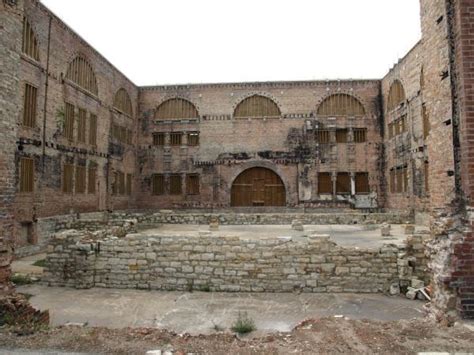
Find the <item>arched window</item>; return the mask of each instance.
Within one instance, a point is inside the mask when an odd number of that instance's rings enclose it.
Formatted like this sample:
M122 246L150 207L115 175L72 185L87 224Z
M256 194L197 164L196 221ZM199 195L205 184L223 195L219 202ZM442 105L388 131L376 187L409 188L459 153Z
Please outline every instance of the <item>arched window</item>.
M395 80L390 87L387 105L388 112L394 109L399 106L402 102L404 102L406 98L405 96L405 92L403 86L399 80Z
M23 31L22 52L37 61L39 61L39 49L36 37L31 26L25 16L23 19Z
M130 116L131 118L133 115L132 103L128 93L124 88L120 88L116 93L114 98L113 107L125 114Z
M161 103L157 108L155 112L155 119L183 119L198 118L199 114L194 104L187 100L180 98L172 98Z
M245 118L278 118L281 116L281 112L279 108L276 103L272 100L264 96L258 95L253 95L243 100L239 103L235 109L234 114L234 118L242 119Z
M66 74L66 78L70 80L85 90L97 96L98 94L98 88L96 78L93 70L91 65L84 58L79 56L74 59L70 64Z
M318 116L361 116L365 115L365 109L359 100L352 96L347 94L339 93L341 94L335 94L328 97L322 101L318 108L317 113Z

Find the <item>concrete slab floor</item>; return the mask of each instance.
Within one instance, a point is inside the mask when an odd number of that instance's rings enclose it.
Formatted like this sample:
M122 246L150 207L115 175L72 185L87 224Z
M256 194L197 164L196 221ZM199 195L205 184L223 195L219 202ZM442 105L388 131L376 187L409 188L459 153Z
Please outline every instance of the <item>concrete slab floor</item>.
M23 274L27 274L33 276L40 276L43 272L43 267L32 265L37 261L42 260L46 258L46 253L41 253L35 255L29 256L19 259L13 260L11 265L13 274L18 273Z
M274 293L243 293L169 292L134 290L126 290L95 288L86 290L50 287L35 284L18 287L18 291L33 295L30 300L32 305L41 310L49 309L52 325L60 325L68 323L87 323L91 326L105 326L113 328L132 327L150 327L165 328L179 333L204 334L214 333L217 327L229 329L238 316L239 312L247 312L248 316L253 319L259 332L274 331L288 331L304 319L340 315L353 319L369 319L386 321L412 318L423 316L422 307L424 302L407 300L402 297L390 297L378 294L310 294Z
M220 225L218 231L211 231L211 235L226 237L227 236L236 236L249 239L261 239L292 236L296 239L312 234L326 234L330 236L331 240L340 245L345 247L376 248L380 247L384 244L394 244L401 245L407 236L404 233L402 225L391 225L391 236L387 237L381 237L380 226L376 225L304 225L304 231L297 231L292 229L290 225ZM197 236L203 232L209 232L209 225L177 224L164 224L155 228L143 230L139 233L148 236L193 236ZM416 232L423 232L427 229L423 226L416 226Z

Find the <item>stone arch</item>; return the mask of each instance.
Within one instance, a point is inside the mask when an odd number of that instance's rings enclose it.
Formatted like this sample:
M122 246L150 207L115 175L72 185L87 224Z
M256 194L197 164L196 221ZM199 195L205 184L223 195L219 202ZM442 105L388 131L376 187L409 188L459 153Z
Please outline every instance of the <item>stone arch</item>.
M26 16L23 16L23 27L22 48L22 52L31 58L39 62L40 61L39 50L39 45L38 40L32 25L31 25Z
M287 185L276 170L270 167L269 164L248 164L246 168L242 169L233 177L230 189L230 205L236 207L267 206L285 206L287 199Z
M184 119L199 118L199 112L195 104L186 98L178 97L174 97L166 98L157 106L154 112L154 119Z
M240 98L238 102L233 106L233 117L238 119L247 118L281 118L281 112L280 105L276 99L270 95L265 93L257 92L253 92L247 94Z

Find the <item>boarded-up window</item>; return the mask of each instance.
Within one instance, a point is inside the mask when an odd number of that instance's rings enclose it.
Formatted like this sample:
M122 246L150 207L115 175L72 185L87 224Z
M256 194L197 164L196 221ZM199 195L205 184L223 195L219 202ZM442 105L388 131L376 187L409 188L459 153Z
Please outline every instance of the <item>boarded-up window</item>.
M130 145L132 144L133 135L131 130L127 129L126 139L126 143Z
M126 135L127 131L126 127L120 126L119 128L120 132L119 137L119 141L122 143L126 143Z
M387 107L388 111L390 111L398 107L401 103L405 101L405 92L403 86L399 80L395 80L391 86L389 92Z
M86 141L86 111L83 109L79 109L78 112L78 131L77 138L78 142L85 143Z
M236 107L234 111L234 117L239 119L252 118L279 118L281 114L280 110L277 104L272 100L264 96L258 95L254 95L241 101Z
M85 59L81 57L76 57L70 64L67 71L66 76L67 79L73 82L83 89L97 96L98 94L98 88L96 79L95 74L93 70L91 65Z
M132 174L127 174L126 177L126 194L130 196L132 191Z
M153 136L153 145L158 146L164 146L165 144L165 133L154 133Z
M86 187L86 167L84 166L76 166L75 187L75 191L78 195L79 194L85 193Z
M124 195L125 193L125 174L122 172L117 172L116 175L117 194Z
M170 175L170 194L173 195L178 195L182 194L182 179L181 175L175 174L174 175Z
M185 119L198 118L199 116L198 112L195 106L189 101L184 99L178 98L174 98L163 102L163 103L158 106L155 112L155 119Z
M195 195L199 194L200 189L199 182L199 176L196 174L188 174L186 177L186 193L189 195Z
M67 139L71 141L74 140L74 107L72 104L66 103L65 106L64 127L64 135Z
M402 168L403 184L403 192L408 192L408 170L407 166L405 166Z
M348 130L346 129L337 129L336 132L336 142L339 143L347 143L348 139Z
M401 131L400 127L401 129L400 120L398 119L393 122L394 128L394 135L396 136L400 134L401 132Z
M355 193L358 194L368 193L370 192L369 188L369 184L368 173L364 172L360 173L356 173L355 176Z
M391 193L395 193L396 191L396 172L394 168L393 167L390 171L390 191Z
M95 194L96 190L96 182L97 172L97 168L96 164L90 163L88 170L88 193L91 194Z
M22 52L37 61L39 61L39 47L33 30L30 24L24 16L23 21L23 35L22 48Z
M172 132L170 135L170 144L174 146L178 146L182 144L182 133L180 132Z
M396 172L396 192L398 193L402 193L403 191L403 171L402 167L397 167Z
M424 176L425 192L428 193L429 191L429 163L430 162L426 161L424 163Z
M336 193L339 194L350 194L351 190L351 183L350 174L348 173L337 173L336 186Z
M187 138L187 142L188 146L195 146L199 145L199 133L197 132L190 132L192 133L188 133Z
M321 144L326 144L330 142L330 131L328 130L316 130L315 133L317 142Z
M422 107L422 111L423 129L423 135L424 139L426 139L430 133L431 127L428 112L425 104L423 104Z
M165 192L165 180L164 175L158 174L154 174L152 177L152 194L155 195L163 195Z
M89 144L93 146L96 146L97 144L97 116L93 114L90 115L89 124Z
M37 88L29 84L25 84L24 102L23 113L23 125L29 127L35 127L36 122L37 102Z
M132 102L128 93L125 89L121 88L115 95L113 104L114 108L131 117L133 116Z
M326 98L319 106L317 112L317 116L361 116L365 115L365 111L364 107L359 100L352 96L347 94L335 94Z
M388 124L388 128L389 138L393 138L394 136L394 126L393 122L392 122Z
M113 173L112 186L112 195L116 195L118 192L118 173L116 172Z
M318 193L321 194L332 194L333 192L333 186L332 184L331 173L319 173L318 176Z
M20 187L19 185L20 192L34 192L34 160L31 158L20 158Z
M400 118L400 132L403 133L407 131L407 116L405 115Z
M74 165L70 164L64 164L63 169L63 174L62 189L63 193L71 194L73 191L73 187L74 169Z
M365 128L355 128L353 131L354 138L354 142L357 143L363 143L367 141L367 129Z

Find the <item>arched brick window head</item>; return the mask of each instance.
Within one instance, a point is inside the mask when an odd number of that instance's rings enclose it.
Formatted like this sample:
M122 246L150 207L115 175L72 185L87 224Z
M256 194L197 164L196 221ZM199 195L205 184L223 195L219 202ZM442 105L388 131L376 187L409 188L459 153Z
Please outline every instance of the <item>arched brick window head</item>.
M84 58L79 56L74 59L70 64L67 71L66 78L76 84L83 89L97 96L98 96L98 87L96 77L91 65Z
M405 91L403 87L403 86L399 80L395 80L390 87L387 105L388 112L396 108L402 103L406 100Z
M155 112L155 119L184 119L199 118L199 113L194 104L187 100L180 98L172 98L161 103L157 108Z
M234 114L234 118L240 119L251 118L280 118L281 112L277 104L272 100L264 96L260 95L253 95L243 100L239 103L235 109Z
M113 107L123 113L131 117L133 116L132 102L128 93L125 89L121 88L116 93L114 98Z
M343 116L361 116L365 115L365 109L361 102L353 96L346 94L341 93L332 95L323 100L319 106L317 111L317 115L321 117L328 116L332 117Z

